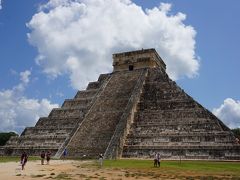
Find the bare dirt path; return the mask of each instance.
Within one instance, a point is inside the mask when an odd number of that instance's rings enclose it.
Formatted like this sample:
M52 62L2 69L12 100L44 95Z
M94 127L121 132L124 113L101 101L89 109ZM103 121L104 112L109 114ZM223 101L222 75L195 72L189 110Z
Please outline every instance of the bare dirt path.
M49 165L42 165L41 166L40 161L28 161L25 167L25 170L21 170L21 166L19 162L14 162L0 163L0 178L1 180L16 179L31 179L35 178L40 179L44 179L47 177L53 176L54 174L58 174L59 172L63 172L68 171L73 168L72 167L72 161L65 160L67 161L52 160Z
M136 178L126 177L126 171L119 169L111 169L102 168L95 166L88 167L89 161L84 161L64 160L66 161L58 160L51 160L50 165L41 165L39 161L28 161L25 167L25 170L21 170L21 166L19 162L14 162L0 163L0 180L18 180L22 179L26 180L35 179L89 179L113 179L118 180L127 178L128 179L134 179ZM145 179L144 177L139 179Z

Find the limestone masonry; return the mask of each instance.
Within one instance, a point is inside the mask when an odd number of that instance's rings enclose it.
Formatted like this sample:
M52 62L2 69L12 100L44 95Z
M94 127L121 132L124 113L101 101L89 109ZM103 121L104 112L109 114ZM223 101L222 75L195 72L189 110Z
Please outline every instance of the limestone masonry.
M103 153L106 158L119 158L123 157L146 158L152 158L155 152L160 152L162 159L205 159L228 160L240 160L240 147L230 129L225 125L215 116L183 91L175 82L170 79L166 73L166 65L154 49L146 49L137 51L113 54L113 72L108 74L101 74L96 82L90 82L86 90L77 92L76 96L72 99L66 99L61 108L54 109L50 112L49 116L40 118L34 127L27 127L22 133L20 137L12 137L0 151L1 155L17 155L22 153L22 151L26 151L31 155L39 155L42 150L49 150L57 157L61 157L65 148L67 148L70 157L79 157L96 158L99 153Z

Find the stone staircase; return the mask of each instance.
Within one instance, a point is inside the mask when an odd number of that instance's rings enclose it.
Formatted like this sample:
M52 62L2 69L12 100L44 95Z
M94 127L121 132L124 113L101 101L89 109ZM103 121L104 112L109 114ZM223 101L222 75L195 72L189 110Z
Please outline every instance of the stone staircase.
M99 76L98 81L89 83L87 89L82 91L78 91L74 99L66 99L63 104L61 108L54 108L50 113L48 117L41 117L36 124L35 127L27 127L22 133L20 137L11 137L5 146L4 150L4 154L11 155L18 155L25 151L32 155L39 155L42 150L50 150L54 154L59 151L60 147L64 147L64 145L77 128L79 123L83 120L85 115L95 100L97 95L101 89L101 85L109 78L109 74L103 74Z
M165 72L158 69L150 69L144 85L142 94L129 132L125 141L123 152L123 157L138 157L153 158L155 152L159 152L163 158L170 159L179 159L180 157L184 159L211 159L240 159L240 156L238 150L240 149L236 142L235 138L229 129L210 112L195 101L189 96L171 80L170 80Z
M144 69L133 71L128 71L114 72L111 76L111 78L106 86L82 122L67 147L69 152L69 156L73 156L82 157L85 155L88 157L97 157L99 153L104 153L107 147L122 116L125 111L126 107L133 92L135 86Z

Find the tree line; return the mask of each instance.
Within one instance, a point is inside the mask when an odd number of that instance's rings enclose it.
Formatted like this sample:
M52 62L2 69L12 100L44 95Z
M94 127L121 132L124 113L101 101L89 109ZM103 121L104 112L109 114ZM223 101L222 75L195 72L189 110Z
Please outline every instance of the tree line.
M11 136L18 136L18 134L14 132L0 132L0 146L1 146L5 145L8 140L9 140Z

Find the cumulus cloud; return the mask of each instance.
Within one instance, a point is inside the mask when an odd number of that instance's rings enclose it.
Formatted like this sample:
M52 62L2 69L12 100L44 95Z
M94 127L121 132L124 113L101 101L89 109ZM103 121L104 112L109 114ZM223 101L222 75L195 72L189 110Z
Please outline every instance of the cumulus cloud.
M2 1L0 0L0 11L2 8Z
M72 87L77 89L85 87L86 83L96 79L99 74L112 71L112 53L147 48L155 48L163 59L167 65L167 71L174 80L185 76L191 78L197 75L199 67L199 63L195 53L195 38L196 32L192 26L183 24L187 16L180 12L174 15L170 14L171 8L171 4L162 3L159 7L144 10L139 6L128 0L51 0L46 4L42 5L27 25L32 30L28 35L29 42L38 49L38 56L35 61L43 68L45 73L54 78L65 73L69 74Z
M228 99L225 99L223 104L218 108L214 108L213 111L213 112L216 116L222 120L223 120L224 123L231 128L240 128L240 101L235 101L235 100L231 98L226 98Z
M30 80L31 71L26 70L28 71L21 72L20 75L20 83L11 89L4 90L0 91L0 123L1 121L0 131L16 131L19 133L27 126L34 126L39 117L46 116L48 115L52 108L58 107L58 104L51 104L50 100L44 99L39 100L37 99L30 99L24 96L24 91Z
M20 80L23 82L21 83L28 84L29 80L29 76L31 75L31 72L28 70L25 71L20 73Z

